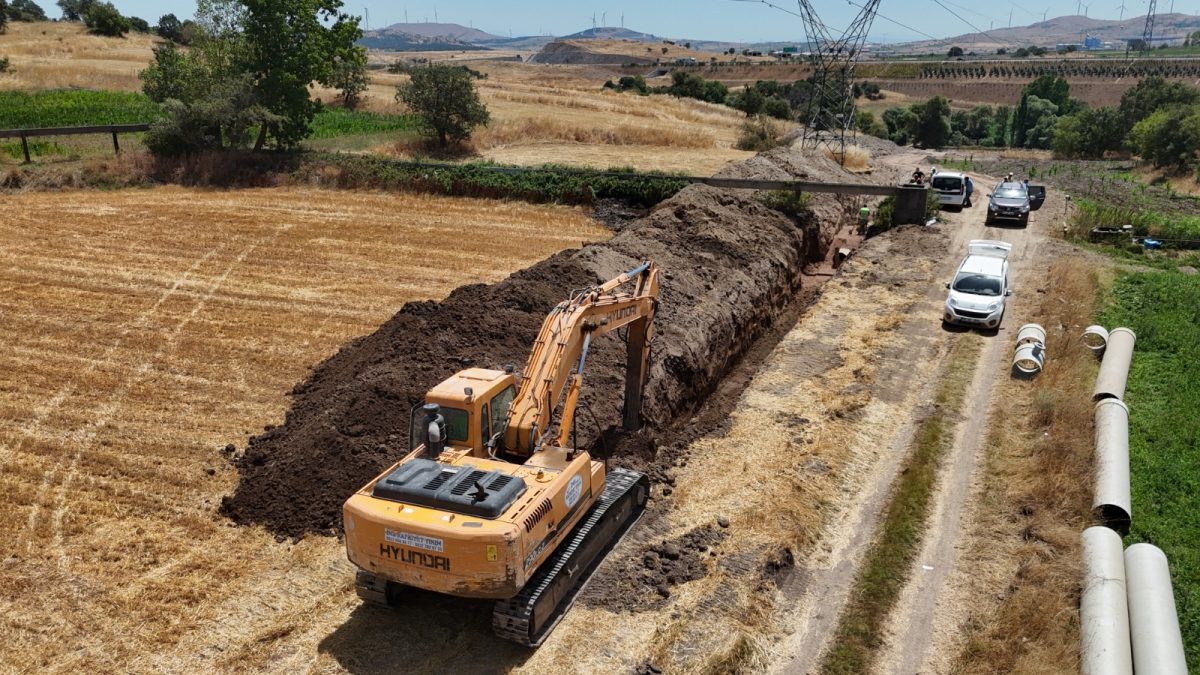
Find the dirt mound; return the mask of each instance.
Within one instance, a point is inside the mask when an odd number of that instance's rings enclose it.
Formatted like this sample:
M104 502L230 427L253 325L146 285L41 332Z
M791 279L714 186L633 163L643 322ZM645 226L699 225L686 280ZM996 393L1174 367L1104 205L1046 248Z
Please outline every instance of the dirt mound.
M221 511L240 523L260 523L280 535L299 536L307 532L335 533L341 526L340 507L345 498L403 454L408 411L434 385L471 362L487 368L511 364L521 368L546 312L572 290L607 280L645 260L655 260L663 270L662 295L642 416L650 426L664 430L690 414L796 293L817 231L815 224L799 223L762 205L750 192L732 193L698 185L687 188L605 242L553 256L496 284L463 286L441 302L410 303L374 333L346 345L293 390L293 404L283 424L253 439L237 461L242 477L235 493L224 499ZM578 429L580 445L588 446L619 421L623 385L624 345L611 337L592 344ZM646 458L620 458L620 463L637 466L658 450L650 442Z
M726 538L726 531L706 524L691 530L678 537L645 546L640 555L614 562L618 567L612 568L584 589L579 598L584 604L616 610L637 611L660 607L670 595L671 587L708 576L712 564L705 559L716 556L714 549Z
M615 65L637 64L646 65L655 64L655 59L623 53L608 53L591 49L586 41L555 41L548 44L529 59L529 63L544 64L562 64Z

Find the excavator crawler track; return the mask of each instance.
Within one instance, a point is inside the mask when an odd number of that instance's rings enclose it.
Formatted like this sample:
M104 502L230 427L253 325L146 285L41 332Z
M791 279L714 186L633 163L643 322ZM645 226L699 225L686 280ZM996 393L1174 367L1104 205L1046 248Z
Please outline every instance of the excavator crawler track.
M605 490L589 512L539 568L516 597L496 602L493 614L493 628L498 637L530 647L539 646L570 607L604 554L618 542L643 513L649 492L649 480L642 473L621 469L614 469L607 473Z

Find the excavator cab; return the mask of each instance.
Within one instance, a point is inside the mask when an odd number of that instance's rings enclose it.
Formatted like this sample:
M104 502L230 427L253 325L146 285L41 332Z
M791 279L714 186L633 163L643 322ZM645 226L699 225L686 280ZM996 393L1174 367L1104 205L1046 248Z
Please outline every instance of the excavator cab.
M460 372L444 381L428 392L424 403L414 406L410 413L409 451L424 447L423 457L436 460L447 448L466 449L469 456L489 457L489 446L494 446L497 433L503 433L509 410L516 395L515 377L509 372L475 368L471 368Z

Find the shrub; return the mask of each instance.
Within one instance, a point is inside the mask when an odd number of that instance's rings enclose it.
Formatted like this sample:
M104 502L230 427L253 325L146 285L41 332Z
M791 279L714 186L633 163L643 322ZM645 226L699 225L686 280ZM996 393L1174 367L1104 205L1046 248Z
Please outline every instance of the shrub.
M791 107L788 102L778 97L772 97L765 100L762 109L762 113L776 119L787 120L792 120L792 112Z
M182 38L182 24L178 18L173 14L169 13L160 17L155 32L164 39L174 42L181 42Z
M8 71L10 66L10 62L8 58L4 57L0 57L0 74Z
M121 14L112 3L104 2L92 4L85 12L83 16L84 23L88 28L90 33L103 36L116 37L123 37L131 28L131 22Z
M356 108L368 86L368 81L366 72L367 60L366 48L354 46L346 52L335 57L332 72L325 84L340 91L343 105L347 108L352 110Z
M764 115L759 115L754 118L743 122L741 132L737 144L737 149L760 152L776 147L781 144L779 130L775 123L769 118Z
M150 33L151 28L147 21L138 17L130 17L126 17L132 30L139 33Z
M151 152L157 155L169 157L193 154L209 150L247 147L252 137L253 130L267 124L278 123L279 117L269 112L258 99L253 80L248 74L229 78L218 83L203 97L186 103L172 98L164 104L168 118L153 123L143 142Z
M8 0L7 18L12 21L23 22L30 22L47 21L48 18L44 11L37 3L32 0Z
M767 207L781 212L793 218L799 218L808 213L811 195L793 190L772 190L763 195L759 200Z

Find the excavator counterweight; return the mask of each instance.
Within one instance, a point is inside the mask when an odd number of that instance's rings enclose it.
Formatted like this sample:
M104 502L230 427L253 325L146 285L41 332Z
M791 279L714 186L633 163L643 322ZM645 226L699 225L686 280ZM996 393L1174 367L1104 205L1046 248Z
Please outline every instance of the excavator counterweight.
M568 607L595 565L643 512L649 493L648 478L636 472L607 467L569 442L592 339L620 329L627 330L627 364L622 425L628 430L640 427L641 400L647 373L659 288L658 266L648 262L599 286L577 291L548 314L534 343L519 382L511 368L501 371L469 367L439 384L410 413L409 453L350 497L342 509L348 558L360 569L355 582L360 598L377 603L395 602L406 585L462 597L495 599L493 625L500 636L529 646L539 645Z

